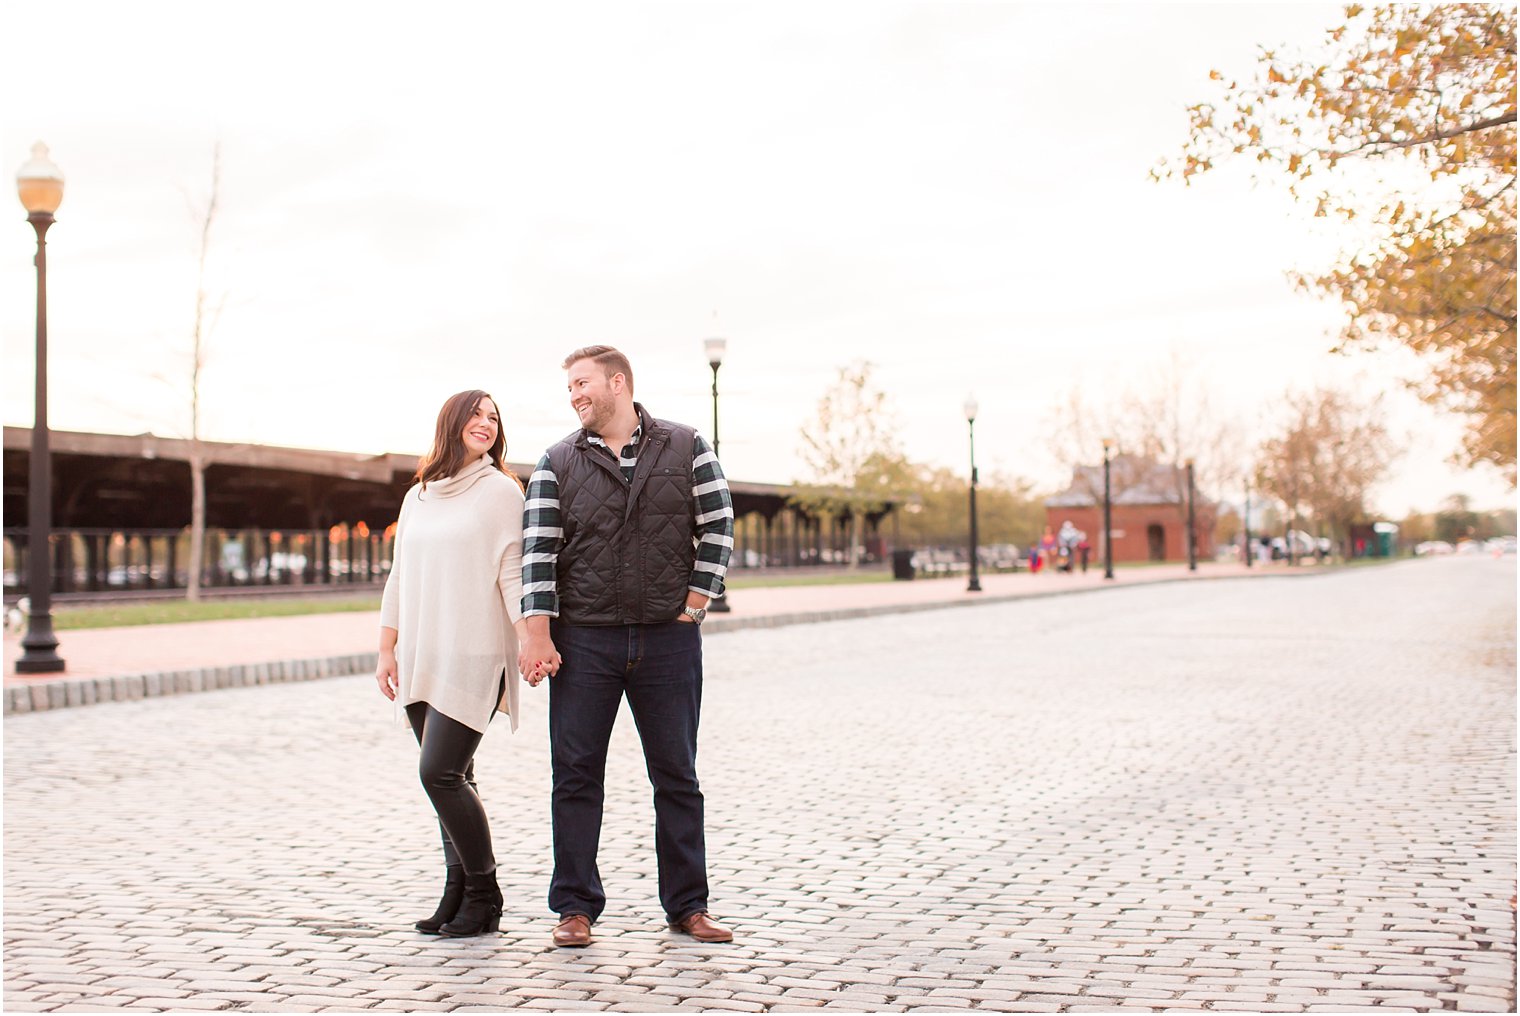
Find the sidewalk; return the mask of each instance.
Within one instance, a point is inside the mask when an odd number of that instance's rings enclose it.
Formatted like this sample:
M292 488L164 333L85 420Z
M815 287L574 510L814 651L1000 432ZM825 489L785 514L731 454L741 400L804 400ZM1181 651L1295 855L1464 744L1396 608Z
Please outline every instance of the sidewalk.
M378 613L364 612L180 623L61 632L59 652L67 662L66 673L41 676L16 675L15 661L21 653L19 634L4 638L4 710L5 714L212 689L361 673L373 667ZM1246 567L1236 564L1201 564L1195 574L1179 563L1117 570L1115 580L1106 583L1099 567L1084 574L989 574L981 578L982 593L966 593L966 577L891 582L740 589L731 595L731 613L711 615L705 626L708 633L879 615L1164 582L1318 573L1316 568Z

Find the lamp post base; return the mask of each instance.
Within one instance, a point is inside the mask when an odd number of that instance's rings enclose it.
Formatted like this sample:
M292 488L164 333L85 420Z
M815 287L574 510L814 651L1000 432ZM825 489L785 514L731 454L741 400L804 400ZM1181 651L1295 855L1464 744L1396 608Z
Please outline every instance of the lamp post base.
M16 661L15 667L17 674L39 674L64 672L66 664L63 659L54 652L46 655L39 654L21 658Z
M17 673L57 673L65 670L65 661L57 654L58 640L52 633L50 617L46 624L31 627L22 641L23 655L16 660L15 667Z
M722 613L731 612L731 608L727 600L726 591L724 594L710 600L706 609L710 613Z

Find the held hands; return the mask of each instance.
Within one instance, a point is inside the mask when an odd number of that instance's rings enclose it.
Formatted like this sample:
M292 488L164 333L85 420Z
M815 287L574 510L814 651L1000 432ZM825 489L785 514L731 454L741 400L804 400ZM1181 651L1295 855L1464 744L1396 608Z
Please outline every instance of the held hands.
M518 666L524 680L532 687L539 685L545 678L555 676L562 661L549 636L545 635L526 638L522 643L519 655Z
M387 698L394 701L398 691L397 664L393 650L381 649L378 654L377 668L375 677L381 693Z

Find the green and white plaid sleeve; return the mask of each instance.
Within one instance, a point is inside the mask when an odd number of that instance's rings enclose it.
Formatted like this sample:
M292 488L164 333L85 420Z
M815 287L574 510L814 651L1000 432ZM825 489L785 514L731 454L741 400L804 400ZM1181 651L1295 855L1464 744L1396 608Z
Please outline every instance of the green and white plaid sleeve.
M718 460L710 447L700 435L695 435L692 475L696 530L696 560L689 583L688 589L714 598L722 594L726 572L733 548L734 514L730 491Z
M523 616L543 615L557 617L559 613L559 600L557 592L557 558L563 542L563 531L557 479L546 454L537 465L528 483L524 511L523 594L521 603Z

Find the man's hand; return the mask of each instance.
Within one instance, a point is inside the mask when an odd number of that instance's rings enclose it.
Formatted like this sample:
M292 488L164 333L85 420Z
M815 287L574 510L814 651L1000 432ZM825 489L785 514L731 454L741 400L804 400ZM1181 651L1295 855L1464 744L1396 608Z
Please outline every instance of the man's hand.
M535 687L545 679L557 673L562 661L549 634L532 634L522 642L519 654L518 665L523 678L529 685Z
M381 693L394 702L399 688L397 665L393 649L381 649L378 653L377 669L375 677Z

